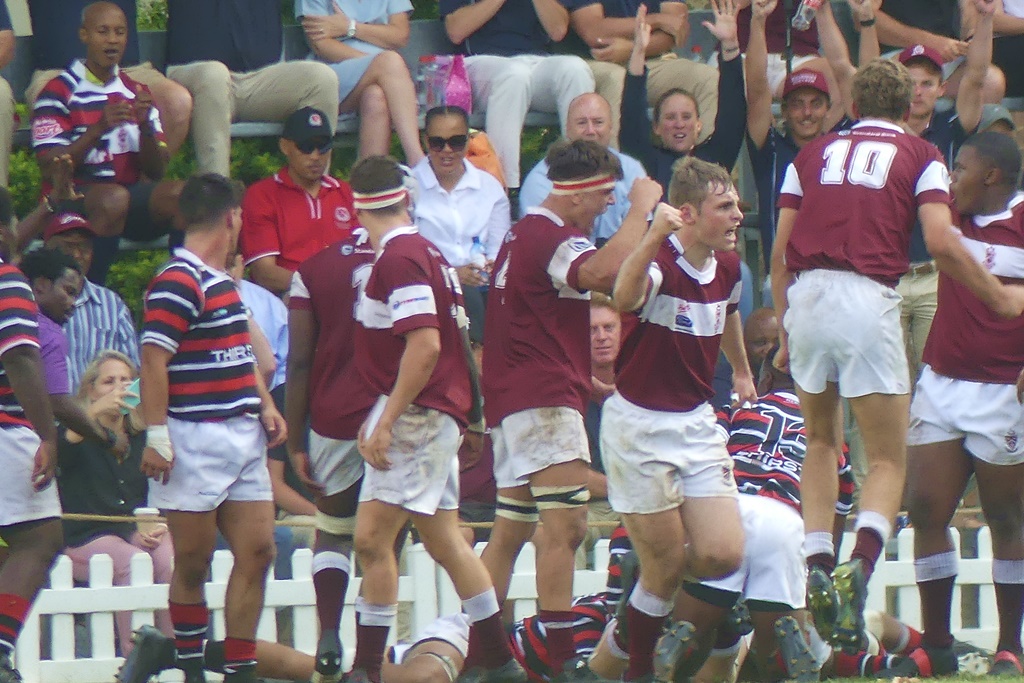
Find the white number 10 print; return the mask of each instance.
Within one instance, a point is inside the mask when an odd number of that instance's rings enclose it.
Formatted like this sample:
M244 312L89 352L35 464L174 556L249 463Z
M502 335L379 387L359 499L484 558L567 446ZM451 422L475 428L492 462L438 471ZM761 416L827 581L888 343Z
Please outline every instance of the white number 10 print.
M851 139L840 139L828 145L823 152L824 166L821 172L820 181L823 185L836 185L844 183L844 176L849 183L879 190L885 186L889 172L897 152L895 144L872 140L859 141L855 145ZM854 150L850 159L851 146Z

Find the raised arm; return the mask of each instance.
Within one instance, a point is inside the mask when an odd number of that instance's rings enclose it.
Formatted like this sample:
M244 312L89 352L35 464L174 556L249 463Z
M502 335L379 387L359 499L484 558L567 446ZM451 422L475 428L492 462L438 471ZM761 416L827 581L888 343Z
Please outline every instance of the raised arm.
M646 71L646 52L651 36L652 29L646 20L646 6L641 3L634 21L634 35L632 52L627 65L627 73L624 81L622 101L620 108L621 120L631 122L620 129L620 146L623 151L644 163L650 173L650 161L653 151L653 145L651 141L651 123L647 108Z
M744 92L743 69L738 39L736 18L738 11L735 0L711 0L715 23L703 22L704 26L720 41L720 73L718 87L718 107L715 120L715 129L711 136L692 151L695 157L718 164L730 170L735 166L746 135L747 104Z
M968 47L965 72L961 81L956 100L956 109L960 124L966 132L973 132L980 123L983 106L981 95L987 72L992 60L993 38L993 23L996 0L974 0L977 16L976 29Z
M851 62L847 43L836 21L831 8L831 3L825 2L816 13L820 44L838 83L841 111L852 118L852 84L856 69ZM859 63L864 64L879 56L879 47L875 25L877 21L871 0L852 0L850 4L854 19L860 28L860 42ZM840 115L826 121L826 130L832 128L838 121Z
M648 300L655 285L649 272L651 264L656 257L662 243L674 230L682 227L679 210L662 202L657 208L651 226L622 262L612 293L613 302L618 309L624 311L636 311L642 308Z
M756 0L752 6L750 34L744 66L745 70L747 94L747 126L748 134L755 147L759 149L764 146L773 122L771 107L773 97L767 75L767 49L765 28L767 18L776 7L778 0ZM819 21L819 36L821 30Z
M635 180L629 194L630 208L619 230L578 269L578 281L580 290L591 290L611 294L622 264L634 247L640 242L647 230L647 216L654 210L662 196L662 187L655 181L646 177Z

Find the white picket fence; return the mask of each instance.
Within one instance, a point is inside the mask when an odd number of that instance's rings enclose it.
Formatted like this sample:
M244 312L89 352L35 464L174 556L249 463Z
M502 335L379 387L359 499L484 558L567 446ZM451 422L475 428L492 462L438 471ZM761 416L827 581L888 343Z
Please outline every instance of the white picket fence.
M167 606L167 585L153 585L150 557L142 553L132 560L132 586L112 587L112 565L108 556L93 557L89 587L73 585L70 560L62 556L50 575L50 587L42 591L26 621L16 652L16 664L27 683L110 683L121 661L115 654L113 611L133 610L133 627L152 622L154 610ZM991 542L987 527L979 531L977 559L961 559L959 577L953 602L953 628L957 638L990 648L995 644L998 625L991 576ZM277 641L277 612L290 609L293 624L291 645L310 654L316 649L317 632L310 550L297 550L292 558L293 579L269 581L258 638ZM461 604L448 578L419 544L408 549L405 574L400 577L399 602L407 605L413 634L438 616L459 611ZM895 603L894 614L913 626L919 626L919 602L913 576L913 532L908 529L901 533L895 543L896 557L880 564L871 582L868 608L884 611ZM516 567L508 597L515 601L518 618L535 611L536 585L532 547L528 545ZM206 593L214 621L212 637L224 636L223 610L226 584L232 560L228 551L217 551ZM608 558L608 541L601 541L595 549L594 569L577 571L574 587L578 595L599 592L605 584ZM91 657L75 658L75 615L84 615L91 638ZM342 627L343 642L354 643L354 602L361 580L351 581ZM961 614L961 591L977 590L977 614ZM849 553L855 539L849 533L843 543L844 555ZM160 681L181 681L178 672L164 673Z

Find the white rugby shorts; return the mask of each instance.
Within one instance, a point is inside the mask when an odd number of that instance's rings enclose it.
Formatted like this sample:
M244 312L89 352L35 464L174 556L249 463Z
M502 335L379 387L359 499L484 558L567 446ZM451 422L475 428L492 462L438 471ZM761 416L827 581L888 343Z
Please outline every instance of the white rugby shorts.
M491 432L494 456L494 473L498 489L511 488L527 485L531 474L562 463L581 460L589 464L590 458L589 443L583 417L578 411L567 406L528 409L514 413L504 418Z
M387 455L392 467L387 470L378 470L365 464L359 502L374 500L401 507L412 513L432 515L439 509L454 510L459 507L459 470L457 453L461 440L460 427L450 415L434 409L412 405L394 422L390 448ZM379 416L387 397L382 395L367 421L368 425L375 422L374 415Z
M802 516L789 505L765 496L742 494L737 497L745 536L744 554L741 566L736 572L724 578L701 582L706 586L740 594L748 601L759 601L784 604L795 610L805 607L806 577L806 565L803 551L804 527Z
M789 305L783 324L789 336L790 369L796 384L804 391L814 394L823 393L827 382L837 383L840 396L854 398L871 394L902 395L910 392L909 372L900 317L901 296L893 289L855 272L827 270L810 270L799 274L787 293Z
M266 460L266 436L263 425L255 415L247 414L220 421L206 421L194 422L168 417L167 424L174 455L174 462L166 484L153 480L149 480L149 504L153 507L177 511L204 512L212 511L225 501L253 502L274 500Z
M33 486L32 475L36 453L40 444L39 436L30 428L23 426L0 428L0 450L3 454L3 459L5 474L3 478L4 483L0 490L0 527L26 522L50 518L60 518L61 508L55 479L43 491L36 491Z
M1015 386L1011 384L982 383L950 378L939 374L926 365L922 369L911 406L908 445L915 446L951 441L963 441L964 448L975 458L994 465L1013 465L1024 462L1024 409L1017 399Z
M312 478L322 486L326 497L348 490L363 476L365 462L358 451L356 440L340 440L323 436L309 429L309 455Z
M655 411L636 406L616 392L604 402L600 435L602 456L608 480L609 502L616 512L624 514L650 514L682 506L686 497L737 497L737 490L733 475L733 462L727 451L725 432L718 426L714 411L707 402L686 413Z
M405 644L398 644L394 646L394 658L396 663L403 663L407 657L417 646L430 641L442 641L448 643L465 657L468 651L468 643L470 628L469 617L463 613L458 613L437 618L416 635L416 641Z

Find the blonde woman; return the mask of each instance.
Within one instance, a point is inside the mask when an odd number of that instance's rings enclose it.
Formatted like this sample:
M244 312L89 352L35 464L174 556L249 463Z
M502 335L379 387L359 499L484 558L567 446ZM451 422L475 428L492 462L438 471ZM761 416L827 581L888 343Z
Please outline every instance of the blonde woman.
M75 432L61 429L58 444L58 483L63 512L103 515L131 515L135 508L147 506L148 479L139 471L145 440L145 429L136 409L129 405L139 397L127 389L138 375L136 366L128 357L117 351L107 350L99 353L85 369L78 394L90 416L102 425L128 437L130 447L122 460L102 445L84 439ZM135 523L117 522L63 521L63 526L67 555L72 559L74 579L78 581L88 581L90 560L93 555L106 554L113 558L113 585L129 585L131 558L142 551L151 555L155 583L169 583L173 550L166 525L146 525L141 530ZM132 647L130 613L118 612L115 616L115 627L123 655L127 656ZM156 611L156 626L169 637L174 633L166 611Z

